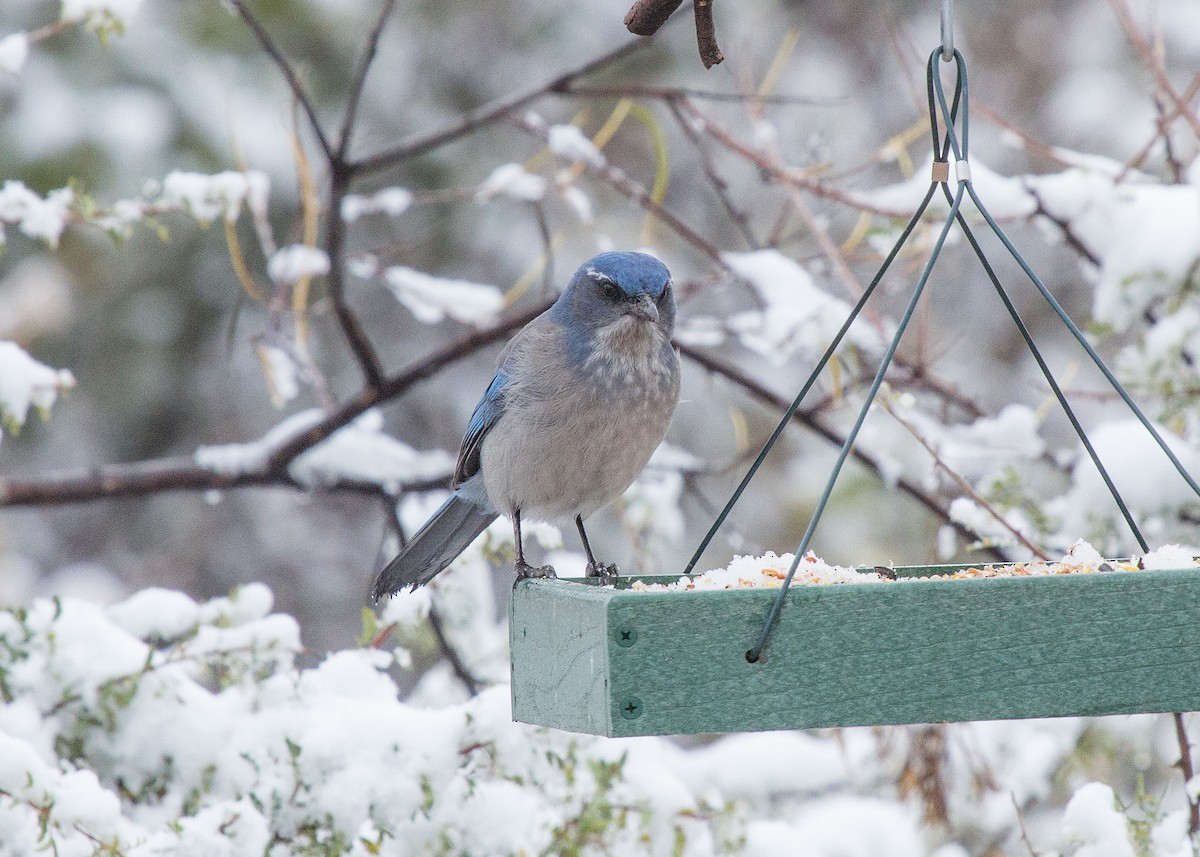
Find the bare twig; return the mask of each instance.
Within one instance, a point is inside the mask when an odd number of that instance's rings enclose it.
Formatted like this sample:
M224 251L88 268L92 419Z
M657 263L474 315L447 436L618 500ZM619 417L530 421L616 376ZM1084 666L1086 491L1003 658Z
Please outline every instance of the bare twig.
M1164 151L1164 158L1172 176L1173 184L1181 184L1185 182L1184 174L1186 166L1176 154L1175 149L1169 129L1162 122L1162 118L1167 114L1167 109L1161 98L1156 98L1155 103L1159 116L1159 124L1162 129L1161 137Z
M738 229L747 246L752 249L758 249L762 246L750 230L747 214L735 205L730 195L728 185L718 173L700 135L683 114L678 103L678 97L667 99L667 104L680 128L692 144L700 158L705 174L729 216Z
M378 386L383 376L382 365L362 326L347 304L344 292L344 224L340 215L341 202L348 190L353 174L343 159L353 128L361 88L391 2L385 3L385 9L371 35L367 49L350 95L350 103L344 120L338 151L333 149L318 119L313 105L295 72L258 19L248 8L244 0L231 0L232 4L252 31L262 48L271 58L283 74L295 99L306 114L328 166L330 174L330 197L326 219L326 251L330 261L330 270L326 278L326 284L337 320L369 386Z
M394 495L385 496L383 503L385 516L396 535L399 548L403 549L408 544L408 536L400 516L399 506Z
M335 154L316 115L315 109L295 71L276 45L260 21L248 8L244 0L229 0L230 4L236 9L256 38L260 46L269 56L282 73L294 97L300 104L308 118L314 134L327 160L333 160Z
M455 675L465 686L470 696L476 696L483 687L482 682L473 675L466 665L457 649L447 637L442 618L436 608L431 605L428 615L429 623L437 641L443 657L450 665Z
M702 62L706 69L722 62L724 58L716 41L715 30L712 14L712 0L694 0L694 10L697 38L697 45Z
M519 93L501 98L476 110L469 112L459 120L441 129L415 136L393 148L349 163L355 175L363 175L389 168L403 161L419 156L504 118L515 111L548 94L568 91L573 82L612 64L647 45L644 40L632 40L544 83Z
M1038 856L1029 837L1025 824L1023 811L1017 801L1015 793L1010 791L1010 797L1014 810L1021 839L1029 853L1029 857L1038 857Z
M341 127L336 155L338 160L344 161L348 154L353 131L357 118L357 112L367 75L375 57L382 32L395 7L395 0L383 0L378 18L366 41L363 53L359 61L349 93L347 106Z
M1200 834L1200 802L1195 801L1188 791L1195 776L1195 772L1192 761L1191 747L1181 711L1172 714L1176 736L1180 751L1180 758L1179 765L1185 784L1185 798L1189 807L1189 832L1194 837Z
M946 744L947 724L931 724L906 728L910 744L909 752L897 780L898 792L902 798L915 794L921 805L923 821L928 824L945 828L949 828L949 808L947 798L946 770L948 755Z
M872 205L856 195L836 189L812 177L806 171L781 165L767 154L741 142L728 131L685 100L679 102L694 120L702 126L705 133L710 135L721 145L755 165L763 174L786 186L804 190L819 198L835 201L858 211L866 211L888 217L908 217L912 213L894 209L888 209Z
M1023 546L1041 560L1050 560L1049 555L1041 548L1032 542L1014 526L960 474L948 465L941 456L939 451L924 437L910 421L899 415L885 397L878 400L886 412L920 444L932 458L937 468L941 470L974 502L991 516Z
M721 376L743 388L753 396L780 410L787 410L791 403L767 388L738 368L731 366L701 350L677 341L674 345L682 354L700 365L708 371ZM975 541L975 534L958 522L951 520L948 512L937 499L906 478L901 477L896 482L896 486L969 541ZM839 447L845 444L845 437L819 422L814 411L798 410L794 416L795 420L834 445ZM850 452L854 459L882 478L883 469L879 462L856 447ZM1008 558L996 547L988 547L983 550L997 561L1004 561Z
M329 161L330 175L330 198L325 220L326 228L326 249L330 262L330 269L326 276L326 285L337 321L365 378L368 389L377 389L383 381L383 367L377 353L369 340L356 315L351 310L345 297L345 222L341 214L342 202L349 190L353 172L336 156Z
M679 217L653 200L645 187L627 176L623 171L605 162L584 162L587 171L601 180L618 192L652 214L685 241L702 252L724 269L727 268L720 251L711 241L702 236ZM544 142L549 143L548 129L523 117L512 117L513 124Z
M681 4L683 0L636 0L624 18L624 23L629 32L641 36L653 35L662 27Z
M1177 92L1171 82L1164 65L1162 54L1146 38L1136 24L1130 11L1127 0L1110 0L1110 4L1122 28L1130 42L1154 77L1156 85L1164 97L1188 124L1196 136L1200 139L1200 116L1190 108L1188 101Z
M1097 269L1101 267L1100 259L1096 255L1074 232L1069 221L1049 212L1040 196L1034 187L1025 182L1025 189L1035 202L1035 214L1045 218L1059 230L1068 246L1072 248L1076 253Z
M653 35L666 23L681 4L683 0L636 0L624 18L625 27L632 33L642 36ZM703 64L707 69L723 61L723 56L717 44L712 16L712 0L692 0L696 27L698 49Z
M846 98L839 96L809 96L724 92L685 87L670 87L624 84L620 85L598 86L572 85L557 94L585 97L624 97L669 100L685 97L699 101L733 102L739 103L751 100L765 104L780 105L837 106L846 104Z
M909 373L907 377L892 381L893 386L899 389L911 388L924 390L933 394L940 400L944 406L952 405L958 408L966 415L974 419L978 419L986 415L986 411L979 403L948 382L931 375L924 366L912 364L897 355L894 359L894 366Z
M840 249L830 236L823 220L817 218L797 185L785 180L784 185L789 195L793 207L808 228L848 293L856 299L862 295L862 285L849 267ZM774 175L781 175L786 168L774 145L769 143L756 152L755 164ZM680 105L711 128L715 125L689 102L683 99ZM752 101L747 104L756 119L761 119L761 104ZM873 323L882 331L882 326L877 318L872 318Z
M972 97L970 103L970 109L975 116L981 117L1007 133L1025 149L1034 155L1063 167L1075 166L1077 162L1070 159L1067 151L1039 140L1022 128L1007 120L985 104Z
M686 128L690 117L721 145L755 165L762 174L778 180L788 189L791 206L801 215L820 248L852 296L861 295L862 287L846 262L843 254L799 192L806 191L820 198L827 198L855 209L892 217L909 216L911 212L888 211L865 204L862 200L835 190L784 165L774 153L762 151L742 143L729 132L713 121L687 99L680 97L670 102L686 113L679 122ZM906 368L921 385L976 416L982 415L982 409L975 403L930 375L924 367L898 354L895 359L897 365ZM877 315L868 307L868 319L881 330L882 324Z
M1141 167L1158 141L1167 138L1168 126L1183 113L1184 109L1200 92L1200 73L1196 73L1181 96L1181 103L1167 110L1165 105L1161 105L1160 114L1156 121L1156 128L1155 132L1138 153L1126 162L1117 180L1118 183L1130 172Z
M544 261L542 279L544 296L550 296L555 295L553 270L554 266L554 242L544 204L542 200L536 200L531 203L543 244Z

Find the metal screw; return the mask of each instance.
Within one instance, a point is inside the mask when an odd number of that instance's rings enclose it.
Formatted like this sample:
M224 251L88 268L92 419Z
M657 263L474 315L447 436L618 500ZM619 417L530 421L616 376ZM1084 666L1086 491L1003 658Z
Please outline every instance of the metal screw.
M624 702L620 705L620 710L623 717L631 720L640 717L643 712L643 707L641 701L636 697L631 696L626 698Z
M626 625L618 629L617 634L617 644L622 647L631 647L638 641L638 632L631 627Z

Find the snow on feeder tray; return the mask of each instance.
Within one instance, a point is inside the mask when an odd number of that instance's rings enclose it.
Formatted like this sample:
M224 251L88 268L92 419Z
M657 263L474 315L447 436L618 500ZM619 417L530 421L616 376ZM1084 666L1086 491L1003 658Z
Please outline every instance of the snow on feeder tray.
M614 588L583 580L527 580L516 583L510 603L513 717L522 722L609 736L679 734L1063 716L1200 710L1200 566L1184 552L1165 549L1147 555L1145 565L1102 560L1094 551L1074 549L1060 564L1026 563L990 566L916 566L882 570L832 568L808 554L788 593L783 615L758 663L747 662L747 651L770 609L789 557L734 560L731 588L713 586L711 577L656 577L623 580Z

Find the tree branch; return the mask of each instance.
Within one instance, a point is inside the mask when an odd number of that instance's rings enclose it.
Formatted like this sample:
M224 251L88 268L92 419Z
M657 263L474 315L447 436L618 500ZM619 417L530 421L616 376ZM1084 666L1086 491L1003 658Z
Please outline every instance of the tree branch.
M344 162L347 157L354 127L356 123L358 106L364 89L367 75L375 57L382 32L395 7L395 0L384 0L377 20L367 39L364 51L361 57L349 92L348 103L341 127L336 155L338 160Z
M357 317L350 309L345 296L345 223L341 214L342 202L348 192L352 175L345 163L336 155L329 163L330 173L330 199L326 216L326 251L331 264L326 275L326 285L337 321L365 378L368 389L377 389L383 381L383 366Z
M1042 216L1059 230L1068 246L1091 265L1097 269L1101 268L1101 261L1093 251L1075 234L1069 221L1051 213L1046 207L1041 197L1035 189L1027 183L1023 186L1035 203L1035 216Z
M174 491L217 491L248 487L274 487L298 490L314 490L313 486L302 484L287 473L264 472L225 473L202 467L189 458L164 458L125 464L106 465L86 471L57 473L23 480L15 479L0 481L0 507L33 507L56 506L105 499L143 496ZM386 492L377 484L352 480L342 480L331 484L319 486L322 491L380 495ZM448 472L444 478L423 480L403 484L401 491L422 491L444 486L449 476Z
M697 39L697 44L701 60L706 69L722 62L724 58L716 41L715 30L712 14L712 0L694 0L694 11Z
M335 154L316 115L315 109L292 67L280 51L262 24L246 5L244 0L229 0L230 4L236 9L256 38L259 44L281 71L292 93L308 117L312 129L327 160L333 161Z
M1126 161L1121 172L1115 182L1120 183L1130 172L1141 167L1150 154L1157 142L1161 140L1165 142L1169 139L1168 130L1171 123L1182 115L1186 107L1200 92L1200 73L1196 73L1180 98L1180 102L1168 110L1165 105L1160 104L1160 114L1156 121L1156 129L1154 133L1138 153Z
M1200 118L1190 107L1187 101L1176 90L1170 80L1161 55L1138 28L1130 11L1127 0L1109 0L1110 5L1128 39L1153 76L1160 91L1173 107L1172 115L1182 117L1196 136L1200 139Z
M551 304L548 300L488 330L475 331L430 354L404 372L383 380L379 386L365 389L313 427L283 443L270 454L263 467L255 471L235 474L217 472L200 466L189 458L159 459L127 464L107 465L80 472L45 475L31 478L0 480L0 507L50 506L121 497L147 495L171 491L200 491L255 487L284 487L300 490L312 488L295 480L289 473L290 463L371 408L396 398L445 367L504 337L527 323ZM376 484L345 480L321 488L326 490L381 494L384 490ZM414 491L445 487L449 473L447 477L404 484L402 491Z
M371 408L402 395L416 384L430 377L443 368L506 336L526 324L550 306L551 302L547 300L528 310L507 320L493 328L473 332L429 354L410 368L381 382L377 387L363 389L353 398L313 427L284 443L272 453L265 468L270 472L282 472L300 454L324 440Z
M624 24L630 32L640 36L653 35L664 25L681 5L682 0L636 0L624 18ZM706 69L723 61L723 56L716 42L715 31L712 15L712 0L693 0L693 6L699 54Z
M692 105L683 97L677 101L694 121L700 124L703 130L729 151L740 156L754 165L764 175L786 187L807 191L816 197L840 203L856 211L865 211L890 218L909 217L912 213L896 209L888 209L873 205L853 194L832 187L814 178L805 171L778 163L771 155L738 140L735 136Z
M777 409L786 411L792 404L737 368L729 365L707 353L691 346L675 341L676 348L685 356L698 364L708 371L721 376L746 390L753 396ZM950 519L949 513L936 498L902 476L896 483L898 488L911 497L945 523L953 528L968 541L975 541L977 536L961 524ZM812 411L798 410L792 418L837 447L844 445L846 438L819 422ZM876 460L856 447L851 450L851 454L857 461L882 478L882 467ZM990 547L983 550L998 561L1004 561L1008 558L998 549Z
M641 36L653 35L662 27L681 4L683 0L636 0L625 16L624 23L629 32Z
M1051 561L1048 553L1034 543L1006 519L1001 511L997 509L971 485L969 481L948 465L942 457L939 450L925 438L911 422L898 414L890 402L881 398L880 403L885 411L896 420L931 457L936 467L941 470L978 506L988 514L1018 542L1035 556L1044 561Z
M680 129L692 144L700 160L705 174L730 218L738 229L747 247L753 250L761 249L762 245L754 235L749 225L749 219L746 213L737 207L730 194L728 184L717 172L716 167L699 133L683 114L676 97L667 99L667 104Z
M348 164L356 176L389 168L403 161L416 157L469 134L488 124L494 123L533 101L552 93L567 92L574 81L604 68L645 47L647 43L641 40L632 40L542 84L516 94L498 99L476 110L469 112L458 121L440 129L412 137L393 148Z
M1185 799L1189 808L1189 832L1193 838L1200 834L1200 805L1189 793L1190 785L1195 775L1192 759L1191 747L1186 730L1183 718L1183 713L1177 712L1172 714L1177 741L1180 751L1180 758L1179 765L1184 781Z
M470 696L475 697L483 687L483 683L475 677L466 665L458 651L447 636L442 618L436 608L431 604L428 615L429 622L443 657L450 665L455 675L465 686Z
M259 20L250 11L243 0L230 0L260 44L282 72L296 100L305 112L325 158L330 174L330 197L326 219L326 252L330 260L330 270L326 277L326 284L338 323L370 387L377 387L383 378L382 364L356 316L351 311L345 298L344 279L344 224L340 215L341 202L348 191L353 176L344 159L354 124L362 88L386 19L395 0L386 0L381 14L368 40L367 48L358 68L350 93L347 111L343 121L338 150L334 151L316 115L315 109L292 67L275 44Z
M681 98L687 98L698 101L732 102L737 103L753 102L772 105L839 106L846 104L847 98L840 96L811 96L725 92L685 87L650 86L634 84L620 84L608 86L582 86L572 85L557 94L584 97L643 98L671 101Z
M584 161L584 165L587 171L603 181L619 193L652 214L672 230L681 238L708 256L724 270L729 269L716 246L689 226L686 222L652 199L645 186L629 178L623 171L612 166L606 162L596 163ZM513 124L548 145L550 136L546 127L537 125L523 117L513 117Z

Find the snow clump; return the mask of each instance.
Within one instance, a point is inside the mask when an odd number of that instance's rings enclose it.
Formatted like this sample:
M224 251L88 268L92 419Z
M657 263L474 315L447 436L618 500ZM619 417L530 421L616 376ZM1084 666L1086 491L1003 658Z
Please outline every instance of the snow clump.
M0 341L0 423L12 429L18 428L25 422L31 406L44 414L48 412L60 394L72 388L76 383L73 374L67 370L56 370L34 359L13 342Z

